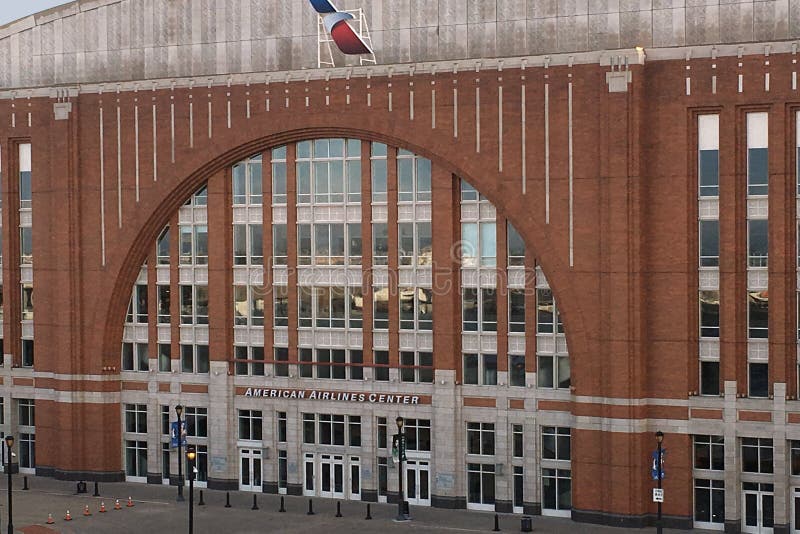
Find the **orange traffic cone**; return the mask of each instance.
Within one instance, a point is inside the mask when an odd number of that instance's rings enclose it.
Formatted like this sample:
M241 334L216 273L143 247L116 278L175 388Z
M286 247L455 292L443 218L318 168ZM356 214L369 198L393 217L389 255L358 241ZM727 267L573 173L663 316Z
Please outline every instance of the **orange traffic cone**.
M72 519L71 515L69 510L67 510L64 519L66 521L71 521Z
M121 510L121 505L119 499L116 499L114 507L115 510Z
M54 520L52 516L52 514L48 514L48 518L47 519L46 524L54 524Z
M99 513L104 513L106 512L106 508L105 507L104 502L101 502L101 507L100 505Z
M126 507L134 507L134 504L131 497L129 495L128 501L126 505Z
M87 504L84 509L83 514L85 516L90 516L92 515L89 509L89 507Z

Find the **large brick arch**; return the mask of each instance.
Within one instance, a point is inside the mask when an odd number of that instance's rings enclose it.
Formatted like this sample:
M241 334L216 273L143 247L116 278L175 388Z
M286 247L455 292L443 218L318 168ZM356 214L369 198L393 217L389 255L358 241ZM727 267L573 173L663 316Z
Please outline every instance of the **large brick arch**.
M129 228L130 245L121 264L109 299L103 346L104 362L107 366L117 364L122 325L130 297L130 290L158 235L174 214L194 192L216 174L249 156L289 143L315 138L340 137L380 142L406 149L431 160L434 165L468 181L494 204L498 213L504 215L515 226L546 275L558 301L569 340L571 353L579 352L586 342L579 297L572 288L568 264L560 257L558 248L553 245L546 229L531 215L529 203L545 202L534 194L523 197L510 191L504 191L502 185L497 179L497 171L486 164L486 158L456 159L445 150L430 149L432 139L403 139L389 133L344 127L313 126L277 132L250 140L237 146L221 145L217 153L207 154L205 160L188 162L196 167L185 177L173 176L159 183L161 202L150 206L147 218L139 228Z

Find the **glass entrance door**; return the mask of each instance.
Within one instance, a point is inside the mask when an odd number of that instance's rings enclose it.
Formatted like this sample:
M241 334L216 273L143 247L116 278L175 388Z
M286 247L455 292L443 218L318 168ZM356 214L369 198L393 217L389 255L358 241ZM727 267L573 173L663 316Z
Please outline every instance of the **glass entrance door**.
M320 473L319 480L320 485L318 494L322 497L333 498L344 498L344 457L341 455L321 454L319 464Z
M262 451L259 449L240 449L240 491L262 491Z
M430 491L429 468L429 461L419 460L407 460L405 464L405 474L406 472L405 486L406 498L409 502L409 504L426 506L430 506Z
M773 484L756 483L746 482L743 485L742 505L743 513L743 521L742 532L761 534L771 534L773 531L774 517L774 499L773 492L774 488Z

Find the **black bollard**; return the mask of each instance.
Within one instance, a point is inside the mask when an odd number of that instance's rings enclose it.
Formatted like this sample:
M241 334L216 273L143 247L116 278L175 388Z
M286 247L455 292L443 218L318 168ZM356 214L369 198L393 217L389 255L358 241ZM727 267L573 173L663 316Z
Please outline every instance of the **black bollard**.
M259 510L259 508L257 504L257 496L255 493L253 496L253 505L251 509L252 510Z
M284 513L286 512L286 510L284 506L284 498L285 497L281 496L280 501L280 507L279 512Z
M372 519L371 512L371 507L370 503L367 503L367 513L365 519L366 520L370 520Z
M342 517L340 506L341 505L340 501L337 501L337 509L336 516L334 516L338 518Z
M25 490L29 490L28 483L28 481L27 476L24 476L24 485L22 489Z
M229 492L226 492L226 503L224 507L229 508L231 507L230 500L230 496Z
M498 532L500 531L499 522L499 516L500 515L496 514L494 516L494 527L493 532Z
M307 515L314 515L313 507L313 503L312 499L309 499L308 504L308 510Z
M203 492L203 490L200 490L199 493L199 499L198 506L204 506L205 504L203 497L204 497Z
M99 486L97 481L95 481L94 484L94 492L93 496L95 497L99 497L100 495L99 490Z

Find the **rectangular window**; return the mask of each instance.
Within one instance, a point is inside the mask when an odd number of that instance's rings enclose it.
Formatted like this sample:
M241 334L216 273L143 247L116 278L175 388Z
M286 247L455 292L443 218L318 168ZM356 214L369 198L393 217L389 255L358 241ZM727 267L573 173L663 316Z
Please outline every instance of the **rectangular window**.
M544 426L542 429L542 459L571 461L571 429L567 427L558 427Z
M790 445L790 457L791 475L796 476L800 475L800 440L791 440Z
M509 354L508 358L509 360L508 364L509 382L510 386L522 387L526 386L525 365L525 354Z
M523 425L519 424L512 424L512 456L515 458L522 458L524 454Z
M170 261L170 228L168 226L164 228L157 241L157 263L160 265L169 265Z
M286 493L288 486L288 452L285 450L278 450L278 489L279 493Z
M32 250L32 227L20 227L20 264L32 264L33 259Z
M768 267L768 221L765 219L752 219L748 221L748 267Z
M721 525L725 524L725 517L724 513L725 505L725 499L724 480L695 479L694 508L694 521L701 523L709 523Z
M273 257L274 265L286 265L288 256L287 239L287 224L273 224Z
M159 372L171 372L171 345L168 343L165 344L158 344L158 352L159 368Z
M274 358L275 362L274 367L274 375L278 377L289 377L289 367L288 363L289 357L288 352L288 348L284 347L274 347Z
M35 419L35 399L18 399L18 413L19 425L22 426L35 427L36 424Z
M387 147L385 144L372 142L371 147L371 159L372 181L372 203L385 203L387 200Z
M495 453L495 428L494 423L467 422L467 454L478 455L493 456Z
M31 155L31 143L23 143L18 145L19 167L19 184L20 210L29 209L32 207L32 185L31 172L32 168Z
M571 471L567 469L562 469L542 468L542 508L549 510L571 510Z
M540 355L537 355L537 377L538 387L543 388L547 388L568 389L571 384L571 374L569 358L567 355Z
M747 183L749 196L760 196L768 194L768 178L769 174L768 157L768 113L764 112L747 113Z
M288 286L273 286L274 304L274 326L279 327L283 327L288 326Z
M385 417L377 417L376 421L377 431L377 449L386 449L388 446L388 441L387 418Z
M149 365L148 344L144 343L122 343L122 370L129 371L149 371Z
M719 267L719 220L699 220L700 251L700 267Z
M700 336L704 338L719 338L719 290L712 291L699 291L700 301Z
M508 266L524 266L525 254L525 245L523 240L514 226L509 222L507 225L507 237L508 259Z
M700 361L700 394L718 396L720 391L719 361Z
M374 363L375 381L389 381L389 356L388 351L375 351L373 355L374 357Z
M180 345L181 359L181 371L187 373L209 373L209 356L208 345L184 345Z
M277 432L277 441L283 443L287 442L287 412L277 412L278 427Z
M433 383L433 354L430 352L424 352L402 351L400 354L400 376L402 382L410 382Z
M717 197L719 193L719 115L700 115L698 119L698 171L699 197Z
M764 339L768 338L768 333L769 299L767 290L761 291L748 291L748 339Z
M388 225L385 223L373 223L372 227L373 233L372 237L373 249L373 265L388 265Z
M495 464L487 464L467 463L467 494L469 504L486 505L495 505Z
M185 420L187 436L193 437L208 438L208 415L207 408L191 407L185 407Z
M509 332L525 333L525 297L526 291L523 289L508 289L508 307L509 319L508 328Z
M546 288L539 288L537 291L537 333L542 334L552 334L556 333L563 334L563 325L559 316L556 304L551 290Z
M694 468L704 470L713 470L724 471L724 437L711 435L694 435Z
M769 364L765 362L748 362L749 394L750 397L761 398L767 398L769 394Z
M125 440L126 464L126 475L130 477L147 477L147 441L142 441Z
M21 339L22 357L22 367L33 367L35 359L34 354L34 340L30 339ZM138 347L144 347L146 351L146 345L142 344L136 346ZM142 370L147 370L146 364L145 366Z
M741 438L742 454L742 471L748 473L759 473L768 474L773 473L773 440L766 438Z
M170 324L170 308L171 290L170 285L158 285L157 288L158 301L157 320L159 324Z
M134 433L147 433L147 408L145 404L125 404L125 432Z
M33 306L33 285L29 283L23 283L21 286L21 317L23 321L29 320L33 320L34 307Z
M238 439L243 440L253 440L258 441L262 440L262 412L259 410L241 410L240 408L238 416Z
M429 419L405 419L404 428L404 433L406 437L406 450L415 451L431 452L431 425Z
M273 204L278 205L286 204L287 200L287 188L286 184L287 168L286 163L287 155L286 146L282 146L272 150L271 158L272 168L272 200Z
M383 498L387 498L388 492L388 457L377 457L378 465L378 496Z
M464 384L489 385L497 385L497 354L479 354L465 353L463 356L463 376Z

